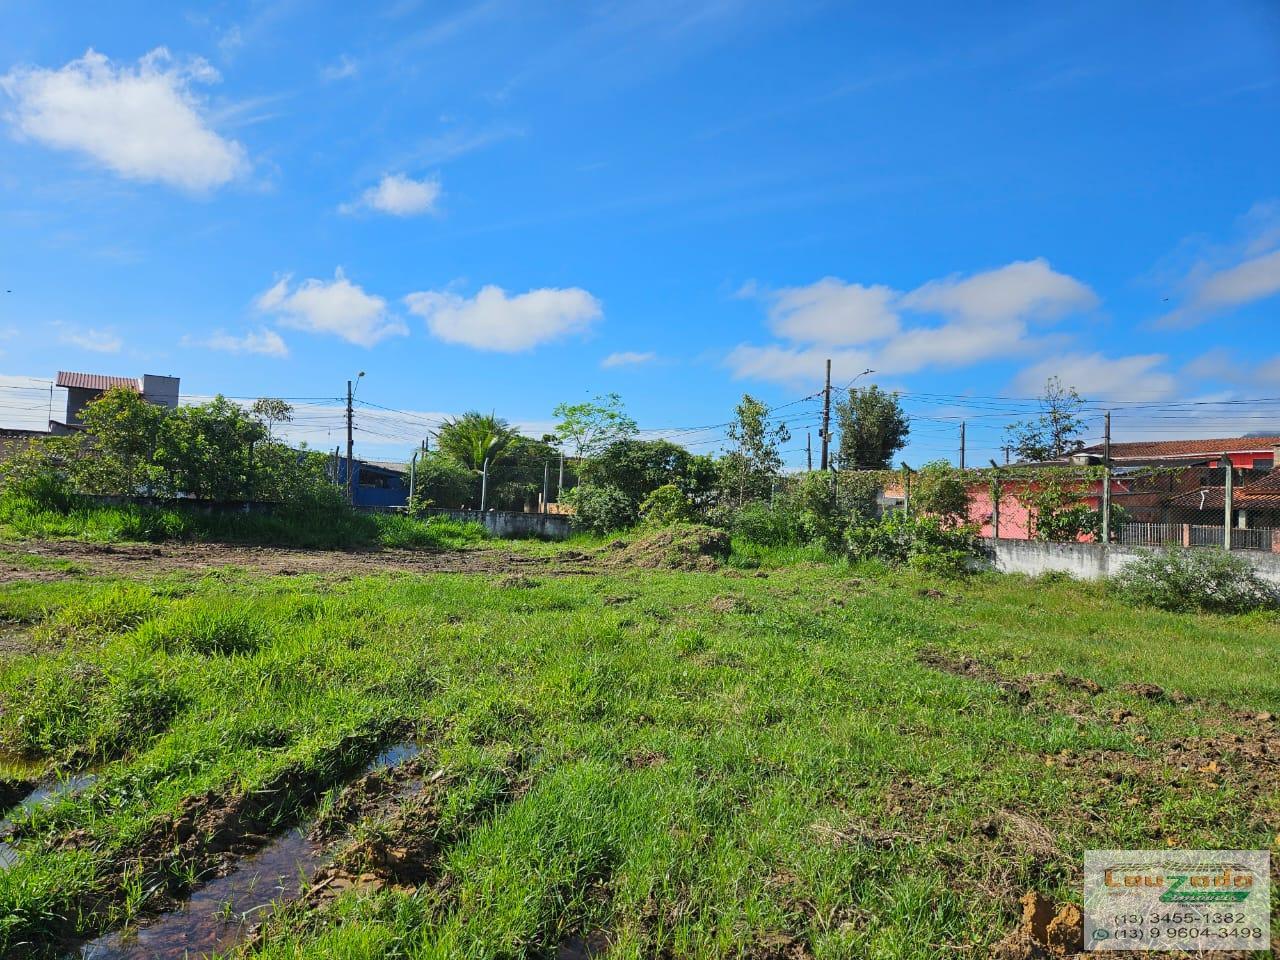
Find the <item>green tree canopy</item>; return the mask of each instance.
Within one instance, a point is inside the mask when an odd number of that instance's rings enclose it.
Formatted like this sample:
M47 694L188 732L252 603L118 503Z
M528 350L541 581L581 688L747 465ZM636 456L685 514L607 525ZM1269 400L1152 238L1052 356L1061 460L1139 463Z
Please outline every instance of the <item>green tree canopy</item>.
M647 440L623 439L610 444L593 459L583 462L580 467L580 475L583 483L599 486L610 486L619 490L637 507L651 492L664 485L673 484L695 501L710 493L714 485L715 470L711 458L695 456L683 447L666 440Z
M1046 383L1044 393L1039 399L1040 415L1035 418L1013 423L1007 427L1009 443L1019 460L1036 462L1063 458L1084 446L1080 436L1085 424L1079 415L1086 403L1073 387L1064 387L1058 377L1050 377Z
M742 504L750 499L762 499L768 496L772 483L781 472L782 462L779 446L791 439L785 423L771 424L768 419L769 407L745 393L735 410L735 417L726 434L734 446L720 461L723 486Z
M494 468L518 435L508 422L492 414L483 414L477 411L469 411L458 417L446 420L437 434L439 450L473 470L480 471L486 459L490 460L490 467Z
M851 470L885 469L889 467L895 454L904 447L910 432L909 420L902 408L896 394L883 391L876 384L863 388L851 388L846 397L836 402L836 416L840 437L838 451L840 467Z
M555 407L553 414L559 420L555 433L568 445L572 455L580 459L593 457L612 444L634 436L637 431L637 424L624 410L621 398L616 392L594 397L592 401L574 404L562 403Z

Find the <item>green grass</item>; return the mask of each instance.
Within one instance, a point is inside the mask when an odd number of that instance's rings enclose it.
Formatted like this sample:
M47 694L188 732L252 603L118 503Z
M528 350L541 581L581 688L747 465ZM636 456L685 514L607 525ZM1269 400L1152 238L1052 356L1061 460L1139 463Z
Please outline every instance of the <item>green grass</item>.
M74 539L101 542L131 542L198 541L272 545L324 549L379 547L422 549L455 549L480 542L488 537L481 525L440 518L420 520L401 514L381 513L368 514L353 511L338 502L308 509L284 507L273 513L203 513L193 509L139 505L120 506L83 504L69 511L42 509L27 501L0 497L0 539Z
M813 552L741 551L721 574L630 571L509 583L501 577L392 575L344 581L235 575L128 582L91 579L0 586L0 617L31 624L49 652L0 659L0 751L55 767L96 764L96 786L33 816L18 866L0 874L0 955L78 928L89 933L148 909L147 892L108 903L94 899L113 863L192 795L260 790L290 771L295 787L280 794L279 819L298 815L406 726L417 730L431 767L447 771L437 790L433 879L416 892L349 893L315 917L293 912L270 924L261 957L545 957L572 934L606 930L612 958L786 955L800 949L817 958L961 956L979 951L1013 923L1014 899L1028 888L1075 901L1084 849L1164 846L1273 848L1280 828L1280 792L1251 789L1273 773L1219 752L1227 775L1208 778L1178 770L1162 745L1234 729L1222 702L1253 711L1280 709L1280 623L1273 617L1176 616L1120 606L1101 587L984 575L960 583L828 562ZM1050 683L1024 703L989 683L924 666L922 651L976 656L1010 676L1059 670L1106 686L1096 698ZM1121 682L1153 682L1205 700L1180 706L1151 702L1117 689ZM989 826L1014 814L1040 826L1041 839ZM53 842L76 830L83 842L74 851ZM533 554L567 549L540 544L520 548ZM1119 707L1137 718L1113 723Z

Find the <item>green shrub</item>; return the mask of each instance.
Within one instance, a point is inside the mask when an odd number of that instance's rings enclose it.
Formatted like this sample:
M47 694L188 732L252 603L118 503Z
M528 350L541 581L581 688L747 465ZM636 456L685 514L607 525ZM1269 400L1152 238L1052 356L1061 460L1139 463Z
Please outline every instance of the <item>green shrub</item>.
M972 527L948 527L941 518L933 516L915 516L899 511L887 515L878 521L851 526L845 537L851 558L858 560L878 560L897 565L907 565L924 571L945 575L958 575L967 571L971 561L983 555Z
M664 484L650 493L641 504L639 510L641 518L646 524L663 526L692 521L695 517L696 511L693 503L683 490L674 484Z
M620 489L610 485L598 486L590 484L582 484L565 494L564 500L574 508L573 524L594 533L603 534L633 526L637 519L636 509L629 497Z
M762 546L776 547L794 545L801 540L796 516L787 506L773 507L761 500L745 504L728 515L727 524L733 535L747 542Z
M1110 580L1115 594L1130 603L1176 612L1204 611L1227 613L1237 613L1280 607L1280 590L1260 578L1244 559L1214 548L1194 549L1171 548L1160 552L1146 552Z

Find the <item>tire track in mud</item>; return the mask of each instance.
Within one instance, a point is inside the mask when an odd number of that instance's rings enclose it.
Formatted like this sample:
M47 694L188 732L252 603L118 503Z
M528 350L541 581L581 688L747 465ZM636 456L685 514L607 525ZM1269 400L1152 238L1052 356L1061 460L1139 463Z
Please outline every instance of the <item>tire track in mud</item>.
M352 784L335 802L331 812L317 821L311 835L327 842L326 855L318 866L308 872L296 898L246 931L239 948L248 952L277 935L316 936L328 926L327 908L343 894L352 890L368 894L393 889L408 893L431 887L443 906L451 906L450 882L440 867L448 851L468 839L472 832L526 793L531 783L525 776L529 761L523 753L514 753L510 764L500 769L497 788L483 796L454 827L445 827L440 814L450 789L459 782L457 776L440 767L428 775L426 764L416 762L406 766L391 786L365 778ZM351 836L351 828L360 823L370 827L359 838Z
M44 957L76 950L85 931L99 932L140 888L148 898L141 914L147 918L178 906L190 892L230 873L240 861L270 846L273 836L294 822L301 810L315 802L331 784L342 782L364 767L377 749L397 732L394 726L383 726L347 735L308 762L296 761L286 766L256 790L233 792L212 790L186 798L176 813L160 817L130 848L99 858L95 871L98 881L93 890L72 901L50 937L16 928L8 931L10 943L17 943L15 957ZM50 843L52 848L96 853L90 832L79 828Z

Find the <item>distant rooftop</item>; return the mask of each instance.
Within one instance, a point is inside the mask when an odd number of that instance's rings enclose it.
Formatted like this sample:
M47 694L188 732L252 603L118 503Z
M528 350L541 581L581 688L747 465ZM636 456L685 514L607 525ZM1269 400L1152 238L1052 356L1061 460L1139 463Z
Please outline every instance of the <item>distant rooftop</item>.
M56 378L56 386L62 388L74 388L103 391L116 387L123 387L140 392L141 386L137 378L75 372L59 371Z
M1203 457L1221 453L1268 452L1280 446L1280 436L1270 435L1212 439L1149 441L1111 443L1110 449L1112 460L1169 457ZM1101 443L1083 448L1081 452L1101 455L1103 451Z

